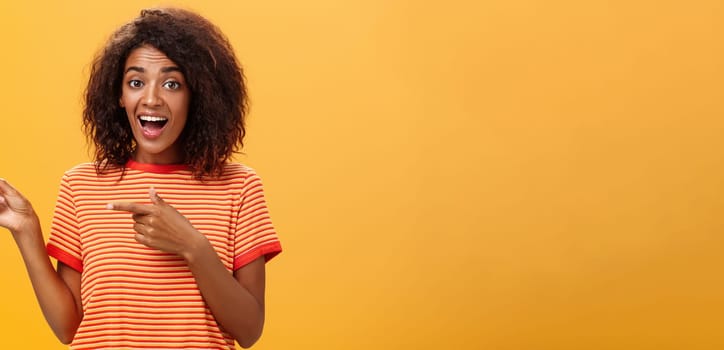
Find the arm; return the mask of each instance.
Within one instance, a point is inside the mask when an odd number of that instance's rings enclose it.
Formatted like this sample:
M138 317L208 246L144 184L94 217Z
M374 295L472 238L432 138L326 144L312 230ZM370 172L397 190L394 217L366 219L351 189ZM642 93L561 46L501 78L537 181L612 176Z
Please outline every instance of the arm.
M237 341L244 348L248 348L258 340L262 332L264 321L265 262L263 256L237 270L231 275L222 264L217 254L209 244L208 248L200 247L185 257L207 304L217 320Z
M231 334L242 347L248 348L258 340L262 332L264 320L264 293L265 281L264 258L261 257L237 270L232 275L222 263L207 238L193 227L176 209L164 202L152 189L150 194L152 205L132 203L109 203L109 209L131 212L134 220L135 240L149 247L176 254L184 258L196 280L197 284L204 299L217 321L225 330Z
M62 343L67 344L71 342L82 318L82 310L80 304L80 273L59 262L57 273L53 267L46 252L43 238L38 218L31 205L24 197L4 180L0 180L0 226L10 230L22 256L37 299L45 318L55 334Z

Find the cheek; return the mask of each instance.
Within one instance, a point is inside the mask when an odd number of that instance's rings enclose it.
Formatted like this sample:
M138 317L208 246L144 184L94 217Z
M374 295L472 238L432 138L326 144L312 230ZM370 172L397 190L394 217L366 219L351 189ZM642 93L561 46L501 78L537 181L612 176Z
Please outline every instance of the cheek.
M174 102L173 111L176 117L179 117L183 119L185 124L185 122L188 118L188 114L190 105L190 99L187 97L183 97L176 99Z
M122 108L126 117L130 120L132 115L134 114L132 109L126 102L125 104Z
M119 99L119 105L123 108L127 109L133 106L133 96L127 92L123 91Z

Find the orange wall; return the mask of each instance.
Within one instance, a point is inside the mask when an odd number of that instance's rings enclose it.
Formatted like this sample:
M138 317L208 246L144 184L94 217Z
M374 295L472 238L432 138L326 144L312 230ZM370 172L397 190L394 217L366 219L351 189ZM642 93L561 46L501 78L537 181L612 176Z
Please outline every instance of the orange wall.
M257 168L265 180L271 209L286 251L268 266L268 314L266 331L256 349L723 349L723 321L724 137L724 8L719 1L463 1L307 1L181 1L215 21L230 37L247 69L253 102L246 155L237 158ZM0 174L23 191L33 202L47 230L61 172L88 159L80 129L80 98L91 57L112 30L154 2L71 1L63 5L32 0L0 3L2 43L0 97ZM62 349L41 317L18 253L8 233L0 231L1 294L0 347Z

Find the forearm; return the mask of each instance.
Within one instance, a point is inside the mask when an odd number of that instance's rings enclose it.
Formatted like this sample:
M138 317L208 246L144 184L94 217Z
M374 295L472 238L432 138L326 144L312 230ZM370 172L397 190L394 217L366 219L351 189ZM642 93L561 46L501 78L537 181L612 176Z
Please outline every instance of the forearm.
M44 242L39 225L35 224L13 235L23 258L30 279L37 299L46 320L60 341L66 344L70 342L74 336L82 317L80 307L76 303L75 299L67 285L60 277L52 265L46 251Z
M245 348L254 344L261 334L264 321L264 311L263 302L259 301L253 294L238 282L232 274L224 266L216 253L208 242L195 249L186 259L203 297L217 321L234 337L241 346Z

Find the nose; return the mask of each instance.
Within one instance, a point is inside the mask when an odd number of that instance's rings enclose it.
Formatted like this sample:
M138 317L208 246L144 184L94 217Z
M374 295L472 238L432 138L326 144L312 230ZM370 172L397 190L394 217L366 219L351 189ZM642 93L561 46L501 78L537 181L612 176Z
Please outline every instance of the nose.
M144 93L142 97L142 102L144 106L159 106L162 104L162 100L156 87L155 84L149 84L145 90L144 88Z

